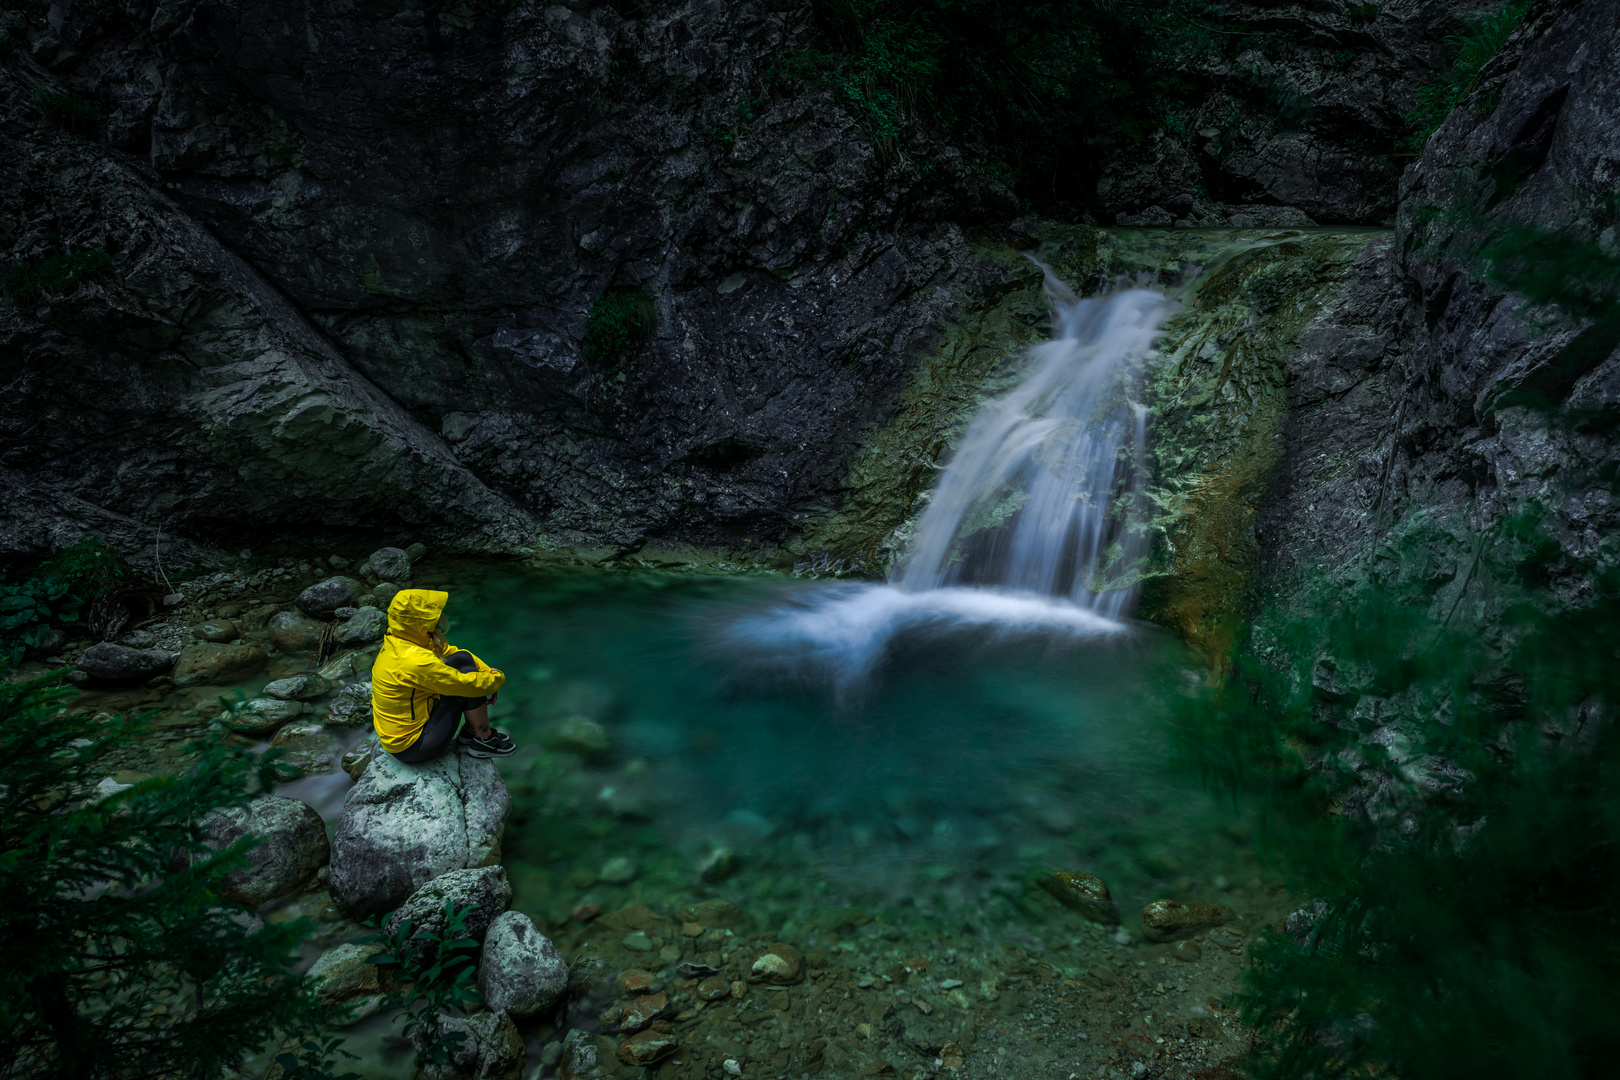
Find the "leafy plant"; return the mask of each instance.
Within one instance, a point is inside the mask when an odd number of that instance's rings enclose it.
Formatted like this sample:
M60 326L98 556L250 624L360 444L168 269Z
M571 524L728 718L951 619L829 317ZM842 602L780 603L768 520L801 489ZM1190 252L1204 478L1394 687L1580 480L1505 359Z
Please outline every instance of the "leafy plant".
M386 1004L402 1010L405 1020L404 1035L417 1046L417 1064L447 1064L466 1038L463 1032L445 1030L440 1018L453 1010L464 1012L468 1006L483 1003L474 983L479 943L466 935L466 919L476 906L471 904L458 908L448 899L444 906L445 924L442 934L416 930L411 919L406 917L392 932L384 926L361 942L382 942L385 951L373 955L368 962L379 965L398 965L397 979L405 988L390 995Z
M89 536L78 544L58 550L41 564L40 570L50 580L66 583L71 588L88 596L132 577L134 572L121 554L96 536Z
M651 336L656 326L656 311L653 299L647 292L639 290L611 290L603 294L587 315L587 327L583 348L585 359L595 363L615 363L628 357L640 343Z
M103 251L70 252L52 257L37 266L12 267L0 274L0 289L20 304L36 303L46 292L67 294L76 290L81 283L106 276L112 272L114 264L109 254Z
M309 927L302 922L265 923L220 896L220 878L241 864L247 841L220 852L207 847L198 823L209 811L242 802L274 781L247 751L215 743L191 748L200 756L194 766L175 776L156 776L111 794L99 786L105 772L97 760L143 734L141 719L91 719L62 708L73 692L54 676L23 683L0 683L0 954L0 1078L75 1077L120 1080L162 1076L221 1078L242 1067L245 1057L289 1032L316 1031L317 1007L289 968Z
M1483 69L1522 21L1530 6L1530 0L1510 0L1504 6L1491 13L1483 13L1468 21L1464 33L1446 39L1458 50L1452 69L1419 89L1417 105L1405 118L1416 129L1411 141L1412 150L1420 152L1423 145L1450 113L1474 92ZM1494 107L1494 101L1483 101L1478 104L1485 113Z
M77 621L84 601L71 591L67 582L51 578L43 579L33 578L17 584L0 583L0 651L9 663L19 663L27 649L44 646L53 628L53 623L72 623Z
M276 1057L276 1063L290 1080L360 1080L358 1073L333 1074L340 1057L353 1059L357 1056L342 1049L342 1039L330 1036L323 1037L319 1034L313 1034L302 1039L292 1051L283 1052Z

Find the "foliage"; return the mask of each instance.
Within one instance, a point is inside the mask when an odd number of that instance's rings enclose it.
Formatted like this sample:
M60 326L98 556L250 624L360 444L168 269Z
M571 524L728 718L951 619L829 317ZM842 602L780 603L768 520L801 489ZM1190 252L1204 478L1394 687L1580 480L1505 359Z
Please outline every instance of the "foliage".
M651 336L656 327L656 311L653 299L647 292L639 290L609 290L600 298L587 315L587 327L583 347L584 358L594 363L616 363L630 356L639 344Z
M68 583L50 578L45 579L31 578L18 584L0 583L0 651L8 663L19 663L27 649L45 646L54 624L77 623L84 600L71 591Z
M1530 0L1510 0L1494 12L1483 13L1468 21L1464 33L1446 39L1458 51L1452 69L1419 89L1417 106L1405 117L1416 129L1412 139L1412 150L1418 151L1454 108L1462 104L1476 89L1482 70L1522 21L1530 6ZM1494 102L1481 102L1483 112L1494 108Z
M360 1080L359 1075L354 1073L333 1074L340 1057L353 1059L356 1055L342 1049L342 1039L335 1037L312 1034L301 1040L293 1051L283 1052L276 1057L275 1062L289 1080Z
M121 554L96 536L90 536L75 545L57 550L41 564L40 570L49 580L65 583L71 588L86 595L93 594L133 577L133 571Z
M52 257L37 266L24 266L9 268L0 274L0 289L20 304L36 303L46 292L67 294L73 292L81 283L109 275L113 269L113 261L108 253L101 251L69 252Z
M1538 305L1555 305L1575 317L1596 320L1614 319L1620 312L1620 258L1594 245L1569 236L1528 225L1516 224L1494 227L1475 257L1487 280Z
M81 134L93 134L104 118L101 113L91 102L79 95L68 91L59 92L36 86L34 92L37 101L46 118L66 130Z
M467 1006L483 1002L474 984L479 946L477 941L466 936L466 920L477 905L470 904L458 909L449 899L444 906L445 926L442 935L414 929L413 920L407 917L391 932L384 927L361 942L381 941L386 951L371 956L370 962L379 965L397 965L399 980L406 988L389 996L388 1005L403 1010L406 1036L417 1046L417 1064L445 1065L458 1050L466 1035L460 1031L446 1031L439 1019L453 1010L464 1012Z
M220 877L241 864L246 841L219 852L206 846L198 823L209 811L242 802L275 780L247 751L215 744L196 747L198 763L180 775L153 777L109 796L99 791L97 759L143 733L140 719L88 719L61 708L72 692L53 678L0 685L0 953L0 1078L138 1078L168 1076L213 1080L241 1067L244 1057L289 1031L312 1030L316 1007L288 967L309 927L302 922L260 923L251 912L220 898Z

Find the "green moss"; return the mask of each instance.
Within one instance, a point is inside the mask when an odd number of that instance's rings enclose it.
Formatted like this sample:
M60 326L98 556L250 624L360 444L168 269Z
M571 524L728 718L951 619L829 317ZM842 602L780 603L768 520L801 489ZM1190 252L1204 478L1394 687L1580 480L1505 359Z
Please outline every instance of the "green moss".
M653 297L642 289L629 290L610 290L602 295L587 315L587 327L583 350L586 360L596 364L615 364L630 356L641 343L651 337L656 328L656 309Z
M0 274L0 288L20 304L35 303L46 293L71 294L81 283L109 275L114 266L111 256L103 251L71 252L52 257L37 266L12 267Z

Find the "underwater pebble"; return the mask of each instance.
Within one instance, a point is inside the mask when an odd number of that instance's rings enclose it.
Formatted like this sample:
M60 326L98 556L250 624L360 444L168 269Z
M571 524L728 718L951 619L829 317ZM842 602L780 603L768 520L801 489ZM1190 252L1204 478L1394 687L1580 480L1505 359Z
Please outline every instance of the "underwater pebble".
M1083 872L1051 871L1038 878L1039 886L1068 908L1095 922L1111 925L1118 920L1109 890L1104 880L1095 875Z
M696 989L697 996L704 1001L714 1001L725 997L730 993L731 987L724 978L719 976L711 976L700 981Z
M612 884L624 884L634 879L638 871L634 862L625 856L615 856L604 863L598 875L600 880Z
M262 692L265 696L290 701L304 701L321 696L330 690L330 684L323 676L313 673L305 673L272 681L265 686Z
M1144 935L1149 941L1166 942L1223 924L1233 919L1233 911L1223 905L1202 903L1189 904L1162 899L1151 902L1142 909L1140 919Z
M775 942L757 956L750 965L750 979L782 985L794 983L801 977L803 966L802 954L792 946L782 942Z
M620 1031L626 1033L634 1033L646 1028L669 1011L669 1003L667 995L661 993L637 998L625 1006L619 1022Z
M544 737L543 741L552 749L577 753L588 759L599 759L611 753L613 743L611 736L600 723L582 716L570 716L559 721Z
M216 619L204 621L193 628L195 635L208 642L221 643L227 643L233 641L240 636L238 629L235 623L228 619Z
M637 931L624 935L621 944L625 949L635 952L651 952L654 947L647 934L642 931Z
M673 1035L655 1031L644 1031L625 1040L617 1047L617 1056L622 1063L634 1066L646 1066L657 1062L673 1053L679 1044Z
M662 989L663 983L655 974L644 969L632 968L624 971L618 976L617 985L621 993L629 995L641 995L655 993Z
M1198 960L1202 954L1202 949L1196 942L1189 940L1184 940L1176 943L1171 949L1171 954L1175 959L1186 962L1192 962Z

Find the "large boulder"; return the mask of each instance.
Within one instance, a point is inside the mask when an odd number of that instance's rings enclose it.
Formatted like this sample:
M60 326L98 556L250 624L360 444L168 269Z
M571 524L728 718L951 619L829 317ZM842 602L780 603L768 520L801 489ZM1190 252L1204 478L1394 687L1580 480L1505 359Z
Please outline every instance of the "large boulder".
M330 707L327 723L332 726L343 727L369 727L372 722L372 684L367 680L344 687L336 696Z
M567 992L568 966L554 944L538 930L528 916L516 911L507 911L494 920L486 933L479 971L480 988L488 1008L521 1018L539 1015L551 1011Z
M288 701L307 701L321 696L330 690L331 686L327 679L318 674L308 672L272 681L264 687L262 693L266 696Z
M424 932L442 937L447 924L446 903L460 909L472 906L464 924L464 936L482 941L497 918L506 911L511 899L511 889L502 866L493 865L448 872L435 878L415 891L383 924L389 933L397 932L408 918L412 923L413 935Z
M92 646L79 657L76 666L96 681L111 682L130 681L147 678L167 672L175 662L175 656L161 649L140 649L118 644L104 642Z
M247 836L261 841L246 852L246 864L225 877L221 894L226 897L254 908L304 887L327 862L330 850L323 821L315 810L301 801L275 796L264 796L243 805L213 811L202 819L201 828L207 845L219 851Z
M354 602L365 590L363 583L348 577L334 576L307 588L294 599L294 604L305 614L327 616L340 607L353 606Z
M371 958L383 950L379 944L339 944L321 955L305 974L305 981L320 1003L351 1022L373 1014L379 1010L384 1000L377 966Z
M381 641L387 628L387 617L381 609L369 606L360 608L336 629L335 638L339 644L349 648L356 648Z
M360 568L361 573L383 581L396 582L409 581L411 574L411 559L407 551L394 547L384 547L373 553Z
M374 734L367 739L372 748L371 762L347 796L334 841L329 888L339 907L355 917L398 909L419 887L448 871L493 865L499 861L501 837L511 798L493 760L462 755L453 749L425 764L407 765L379 748Z
M299 612L283 611L274 615L268 620L267 629L271 642L279 651L290 654L315 651L319 647L323 624L307 617Z
M206 685L226 685L248 679L262 671L268 662L268 655L258 647L242 644L232 645L206 643L192 646L182 651L175 662L172 675L177 686Z
M443 1063L428 1062L418 1067L416 1080L519 1080L525 1057L524 1043L511 1018L502 1012L485 1012L465 1017L441 1013L427 1021L412 1034L413 1044L420 1049L430 1040L442 1042L448 1052ZM459 1033L460 1039L444 1040Z

